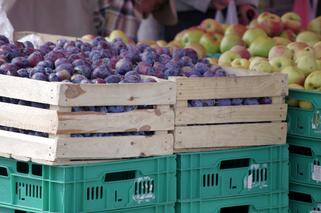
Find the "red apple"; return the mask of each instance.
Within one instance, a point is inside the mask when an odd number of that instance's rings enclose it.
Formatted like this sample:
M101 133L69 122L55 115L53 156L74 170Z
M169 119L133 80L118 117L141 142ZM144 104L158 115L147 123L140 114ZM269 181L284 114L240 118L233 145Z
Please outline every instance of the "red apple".
M267 12L262 12L258 17L257 22L260 27L262 27L269 36L276 36L280 35L283 29L283 24L280 17L274 14Z
M270 60L276 57L285 57L291 59L293 58L293 51L292 51L285 46L281 45L276 45L278 46L275 46L270 49L268 57L269 59Z
M284 30L281 34L280 36L288 39L293 42L294 40L295 42L296 35L292 30L288 29L286 30Z
M303 42L293 42L289 44L288 43L287 48L295 52L303 49L309 46L307 43Z
M246 30L246 26L239 24L232 24L230 25L229 25L225 31L225 35L230 34L235 34L240 36L241 38L247 29Z
M287 12L289 13L285 13L281 18L282 21L284 26L284 29L288 29L293 31L295 33L299 33L302 27L301 17L296 13L292 12Z
M246 47L239 45L237 45L233 47L230 50L233 52L235 52L239 54L242 58L249 59L251 56L249 52Z
M210 18L206 18L208 19L203 20L200 25L200 28L206 31L207 32L218 32L223 34L224 33L224 29L221 24L216 21L216 20ZM191 18L193 18L192 16Z

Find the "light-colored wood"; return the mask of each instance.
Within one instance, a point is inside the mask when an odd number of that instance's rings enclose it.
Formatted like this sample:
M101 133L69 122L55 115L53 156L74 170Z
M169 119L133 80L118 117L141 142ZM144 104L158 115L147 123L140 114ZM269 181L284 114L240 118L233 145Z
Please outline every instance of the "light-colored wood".
M116 105L147 105L170 104L174 104L176 101L176 83L169 81L164 81L155 83L121 84L110 84L106 85L100 84L60 84L59 102L58 103L59 106L83 106Z
M37 131L51 133L56 133L58 129L58 119L57 112L53 110L43 109L38 108L13 104L4 103L0 102L0 125L22 129Z
M45 159L50 161L54 161L55 157L57 142L55 139L45 138L17 133L4 131L0 130L0 152L5 154L9 154L15 156L20 156L26 158Z
M176 127L174 136L175 138L174 150L181 149L201 148L212 147L224 147L247 146L265 145L278 144L282 144L286 143L287 125L286 123L256 123L252 124L237 124L215 125L188 126L180 127Z
M47 82L25 78L2 75L0 77L0 96L8 97L18 99L30 101L50 104L57 105L58 101L59 87L59 83Z
M145 131L168 130L174 130L174 114L173 109L170 109L169 106L164 108L148 109L135 110L133 111L122 113L107 113L91 112L58 112L58 118L59 122L57 134L61 134L91 133L96 133L101 132L105 133L110 132L122 132Z
M110 159L121 159L125 158L149 156L162 155L168 155L173 153L173 134L163 134L148 136L130 136L100 137L78 138L66 138L60 137L55 139L53 138L45 138L4 131L0 131L0 156L9 157L9 156L19 160L26 161L30 160L34 162L47 164L48 165L69 164L72 162L75 164L80 163L76 160L85 161L91 161L90 164L94 161L98 161Z
M188 107L188 102L185 100L181 101L177 101L175 105L175 108L181 108Z
M246 122L250 122L273 121L281 121L286 120L287 110L286 104L273 104L269 105L258 105L236 106L208 107L194 107L180 108L176 108L175 125L198 124L208 124L223 123Z
M288 94L287 81L287 77L284 75L262 75L258 76L245 76L235 77L213 78L193 78L179 77L175 79L177 86L177 100L211 99L234 98L266 97L279 96L285 96Z
M74 37L61 35L50 34L40 33L29 31L19 31L14 33L14 40L18 40L26 36L30 35L34 35L39 37L45 42L49 41L51 42L55 42L60 39L72 40L76 40L77 38L78 37Z
M281 96L276 96L278 97L272 97L272 103L275 104L284 104L285 102L285 97Z
M59 159L111 159L122 158L137 157L159 155L165 155L173 153L173 136L170 134L161 134L163 135L143 136L130 136L108 137L103 138L99 137L93 138L62 138L58 140L56 158Z

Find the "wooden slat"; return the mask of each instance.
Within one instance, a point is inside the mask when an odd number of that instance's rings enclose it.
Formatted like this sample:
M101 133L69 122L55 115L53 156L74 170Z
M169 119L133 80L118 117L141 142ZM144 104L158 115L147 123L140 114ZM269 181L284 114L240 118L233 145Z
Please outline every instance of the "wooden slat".
M194 107L180 108L176 108L175 125L198 124L210 124L221 123L244 122L249 122L272 121L281 121L286 120L287 110L287 104L272 104L270 105L259 105L237 106L211 107Z
M122 113L111 113L87 112L59 112L58 115L59 119L59 123L58 134L72 134L88 132L94 133L103 132L105 133L110 132L121 132L144 131L169 130L174 130L174 114L173 109L168 108L163 108L135 110L130 112Z
M8 97L18 99L30 101L50 104L57 105L58 101L59 87L59 83L47 82L36 80L11 76L1 75L0 78L0 96Z
M220 125L212 125L177 127L175 129L175 140L174 149L188 149L195 148L218 147L252 146L259 145L283 144L286 142L287 124L285 123L256 123L254 124L242 124Z
M54 161L55 159L56 147L57 143L55 139L45 138L35 136L27 135L11 132L4 131L0 130L0 153L13 155L14 156L20 156L25 158L38 159L45 159L50 161Z
M285 96L288 94L287 81L287 77L284 75L262 75L258 76L247 76L233 77L211 78L193 78L177 77L175 80L177 84L177 100L209 99L236 98L264 97L281 96Z
M38 108L13 104L4 103L0 102L0 125L22 129L37 131L51 133L56 133L58 129L58 119L57 112L53 110L43 109Z
M40 33L29 31L19 31L14 33L14 40L18 40L25 36L31 35L32 34L36 36L38 36L45 42L49 41L54 42L55 42L59 39L74 40L78 38L76 37L75 37L60 35L50 34Z
M56 159L110 159L123 158L144 156L163 155L173 154L173 135L169 134L162 134L160 135L155 135L147 137L145 136L124 136L114 137L98 138L100 137L92 138L62 138L58 140L57 148L57 152Z
M176 101L176 83L169 81L161 81L163 82L151 83L125 84L111 84L107 85L99 84L60 84L59 105L62 106L93 106L104 105L146 105L169 104L174 104Z

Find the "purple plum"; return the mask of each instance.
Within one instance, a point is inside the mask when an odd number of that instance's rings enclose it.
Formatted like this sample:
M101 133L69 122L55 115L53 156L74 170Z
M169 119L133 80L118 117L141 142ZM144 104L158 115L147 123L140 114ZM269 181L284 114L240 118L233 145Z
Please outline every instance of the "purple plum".
M256 98L246 98L243 100L243 104L246 105L258 105L259 103L258 99Z
M235 98L231 99L231 104L234 105L242 105L243 101L243 99L241 98Z
M44 75L46 74L39 72L37 72L33 74L31 78L36 80L47 81L48 79L47 75Z
M261 97L263 98L259 98L259 103L262 104L272 104L272 98L270 97Z
M105 77L105 81L108 83L118 83L122 80L120 75L109 75L106 79Z
M86 77L80 74L75 74L71 76L71 82L74 83L79 83L83 80L88 80Z
M233 103L231 103L231 99L218 99L214 102L216 102L216 106L229 106Z
M81 65L74 67L74 72L80 74L84 76L88 79L91 77L91 70L89 66L85 65Z
M115 66L116 70L116 73L123 75L127 72L131 70L132 70L133 66L130 60L126 58L122 58L124 59L121 59L117 62Z
M37 51L35 52L34 52L30 55L28 57L28 61L29 65L33 67L37 65L39 62L44 60L44 58L42 54L40 53L42 52Z

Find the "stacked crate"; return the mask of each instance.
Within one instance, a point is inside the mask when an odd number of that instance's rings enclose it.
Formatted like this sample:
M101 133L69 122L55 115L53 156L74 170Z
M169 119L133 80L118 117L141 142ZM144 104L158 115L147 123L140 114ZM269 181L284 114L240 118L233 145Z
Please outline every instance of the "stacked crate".
M256 212L265 213L269 212L278 213L288 212L288 148L285 144L286 140L287 125L284 121L287 113L287 106L284 102L284 98L287 94L287 81L286 76L279 74L266 74L235 69L227 69L228 77L218 78L189 78L179 77L173 78L177 87L177 102L175 106L175 113L174 150L177 154L177 178L178 182L176 213L225 213L229 212L250 213ZM272 97L272 104L261 105L215 106L207 107L189 107L188 102L192 100L243 98L258 98L261 97Z
M173 151L174 112L172 106L175 102L176 90L174 82L156 79L156 83L122 84L78 84L51 82L47 82L1 75L0 82L1 109L0 114L0 155L4 157L0 159L0 212L57 212L68 213L91 212L127 212L131 213L174 212L174 206L176 199L176 161ZM101 106L138 106L134 110L125 112L109 113L93 110ZM73 107L86 107L92 110L80 111L75 111ZM17 100L21 100L38 104L17 104Z
M317 92L290 90L289 97L289 103L291 102L293 107L289 107L288 121L289 125L288 135L288 139L290 155L290 191L289 195L290 201L290 209L292 213L315 212L321 212L321 133L321 116L320 112L321 102L321 94ZM301 108L295 106L298 103L301 102ZM302 108L304 105L309 107Z

